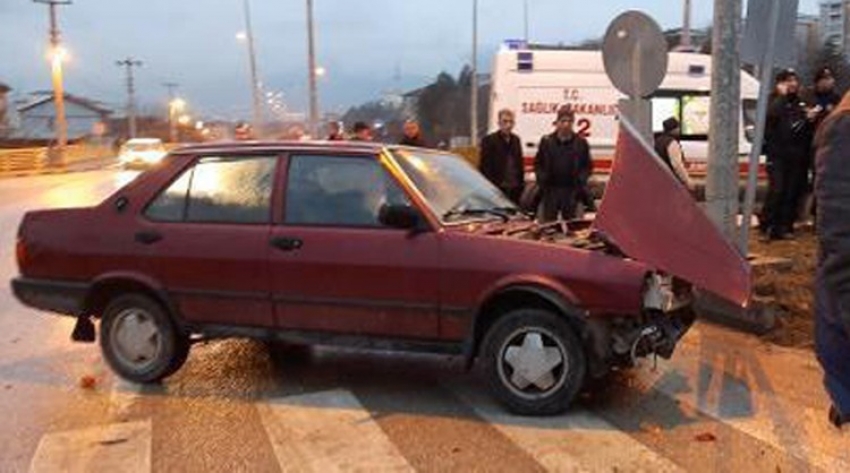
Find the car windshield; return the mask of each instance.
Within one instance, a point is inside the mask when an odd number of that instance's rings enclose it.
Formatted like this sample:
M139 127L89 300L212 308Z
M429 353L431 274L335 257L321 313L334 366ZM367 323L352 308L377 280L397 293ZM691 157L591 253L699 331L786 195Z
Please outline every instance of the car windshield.
M395 159L422 194L435 214L445 223L455 223L475 219L500 217L506 219L510 216L519 214L519 209L499 190L463 159L453 154L420 150L399 149L393 152Z

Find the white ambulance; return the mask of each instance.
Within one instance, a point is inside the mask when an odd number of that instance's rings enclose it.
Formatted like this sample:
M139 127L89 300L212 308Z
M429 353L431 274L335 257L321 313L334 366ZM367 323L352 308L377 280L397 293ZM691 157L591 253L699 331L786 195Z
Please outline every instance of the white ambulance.
M615 88L605 73L601 51L587 51L510 45L498 52L494 62L488 130L495 131L498 111L506 108L516 111L517 122L515 132L521 137L527 170L531 167L540 138L554 130L553 123L558 108L568 103L576 113L576 130L588 138L594 160L594 172L604 174L610 171L617 130L618 100L625 97ZM662 131L662 121L675 116L682 125L682 142L690 174L697 179L705 175L708 150L709 118L712 58L708 55L693 53L670 53L667 75L660 88L651 98L653 106L653 128L655 132ZM754 125L759 82L742 70L741 81L739 162L742 175L746 173Z

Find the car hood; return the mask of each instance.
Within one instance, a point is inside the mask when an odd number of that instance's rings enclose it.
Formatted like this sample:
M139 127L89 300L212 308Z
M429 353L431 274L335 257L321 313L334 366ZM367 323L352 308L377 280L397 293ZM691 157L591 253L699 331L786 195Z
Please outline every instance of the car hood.
M690 282L696 286L743 306L747 306L751 291L750 265L709 219L687 190L673 175L668 168L628 122L622 120L616 150L614 167L593 226L602 233L627 255Z

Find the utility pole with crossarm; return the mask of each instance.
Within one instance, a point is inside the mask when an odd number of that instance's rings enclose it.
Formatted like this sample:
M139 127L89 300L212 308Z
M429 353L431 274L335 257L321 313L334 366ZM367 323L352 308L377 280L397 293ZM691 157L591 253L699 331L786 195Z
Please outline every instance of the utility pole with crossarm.
M135 92L135 88L133 70L134 67L140 67L144 64L142 62L131 57L129 57L123 60L116 61L116 66L125 67L126 71L126 82L128 98L127 105L128 130L129 136L131 139L136 137L136 115Z
M52 82L54 94L54 101L56 116L56 140L59 153L56 164L61 166L63 162L63 151L67 143L67 124L64 103L63 71L62 64L68 55L61 45L57 16L57 6L71 5L71 0L32 0L36 3L48 5L50 18L50 53Z

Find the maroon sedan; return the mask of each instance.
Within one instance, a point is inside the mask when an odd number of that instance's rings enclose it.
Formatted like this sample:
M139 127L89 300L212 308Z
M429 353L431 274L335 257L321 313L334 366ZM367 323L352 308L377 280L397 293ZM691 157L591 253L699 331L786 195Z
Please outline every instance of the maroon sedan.
M21 222L16 250L21 275L12 282L15 296L27 306L78 318L74 340L94 341L93 319L100 321L99 339L105 361L124 379L144 383L159 381L181 368L194 341L228 337L246 337L310 344L350 345L458 354L482 365L494 394L512 411L524 414L551 414L566 409L589 376L600 376L614 366L631 366L636 358L657 354L668 358L692 321L690 285L615 246L616 236L577 221L569 226L541 226L520 212L473 168L456 155L420 149L349 143L229 143L185 148L171 153L163 162L93 208L29 212ZM647 232L634 227L626 240Z

